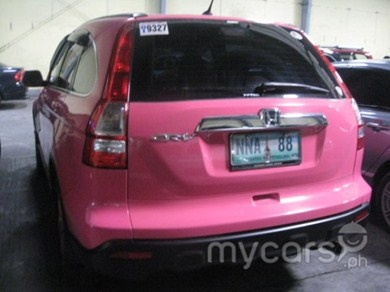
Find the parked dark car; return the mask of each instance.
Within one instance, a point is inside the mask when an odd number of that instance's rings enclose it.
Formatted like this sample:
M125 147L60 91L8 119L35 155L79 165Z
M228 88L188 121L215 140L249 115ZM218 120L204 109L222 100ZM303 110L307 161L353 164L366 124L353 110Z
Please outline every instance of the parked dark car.
M364 61L359 61L341 62L333 63L357 102L366 123L365 131L366 137L366 144L363 165L363 172L364 176L373 187L373 192L374 206L376 206L387 225L390 227L390 111L390 60L368 60Z
M320 49L328 59L329 61L333 62L340 61L359 60L363 59L364 60L371 59L373 58L371 54L363 49L364 48L343 47L339 46L320 46Z
M27 89L21 82L22 75L23 71L23 68L17 67L8 66L0 62L0 102L6 100L24 99L26 97L26 93Z

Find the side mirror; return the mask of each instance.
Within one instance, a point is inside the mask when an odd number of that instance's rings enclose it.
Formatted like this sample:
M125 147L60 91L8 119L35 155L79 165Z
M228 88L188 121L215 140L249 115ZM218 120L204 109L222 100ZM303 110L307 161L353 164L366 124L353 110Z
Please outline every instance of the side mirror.
M22 80L22 84L26 86L27 87L39 87L47 85L45 84L47 83L43 80L41 72L37 70L33 70L29 71L24 71L23 73Z

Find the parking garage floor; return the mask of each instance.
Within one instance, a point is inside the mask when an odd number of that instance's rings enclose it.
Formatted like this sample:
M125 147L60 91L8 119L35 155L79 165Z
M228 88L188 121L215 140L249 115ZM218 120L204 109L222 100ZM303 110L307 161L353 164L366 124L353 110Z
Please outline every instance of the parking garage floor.
M271 264L254 262L248 270L241 266L228 267L224 266L189 272L156 274L144 281L136 282L108 278L92 274L80 274L70 291L390 291L390 235L372 216L366 228L367 233L362 234L362 240L358 249L348 249L340 254L334 254L326 250L303 250L301 254L286 260ZM35 170L35 154L31 110L34 94L30 94L29 100L3 102L0 106L0 136L2 148L0 166L0 291L63 291L58 271L59 261L56 237L56 223L53 219L52 205L45 179Z

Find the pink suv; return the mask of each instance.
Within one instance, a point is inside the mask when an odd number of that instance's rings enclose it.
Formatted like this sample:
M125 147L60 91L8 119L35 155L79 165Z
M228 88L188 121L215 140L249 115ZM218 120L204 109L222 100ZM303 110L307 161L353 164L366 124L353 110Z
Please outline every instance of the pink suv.
M355 103L334 71L324 60L302 32L293 27L258 23L242 19L208 16L128 14L105 17L89 21L64 38L52 59L48 78L44 81L39 71L26 71L22 81L29 86L44 86L38 98L34 101L33 110L38 165L45 170L58 201L61 241L65 258L76 248L96 271L128 276L141 275L143 271L189 269L213 263L207 256L208 247L215 242L244 244L272 242L281 246L284 242L295 241L301 244L334 240L339 229L346 223L364 221L369 213L370 189L360 175L364 142L363 124Z

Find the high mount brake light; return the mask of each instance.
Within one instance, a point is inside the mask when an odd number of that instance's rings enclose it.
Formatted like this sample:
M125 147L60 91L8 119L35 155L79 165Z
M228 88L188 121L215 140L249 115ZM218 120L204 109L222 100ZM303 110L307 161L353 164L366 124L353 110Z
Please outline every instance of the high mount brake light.
M128 100L130 81L133 34L133 24L127 23L121 30L118 35L116 42L116 47L112 57L108 79L103 97L95 109L89 121L86 133L86 140L84 148L83 162L90 166L102 168L117 168L122 169L127 168L127 140Z

